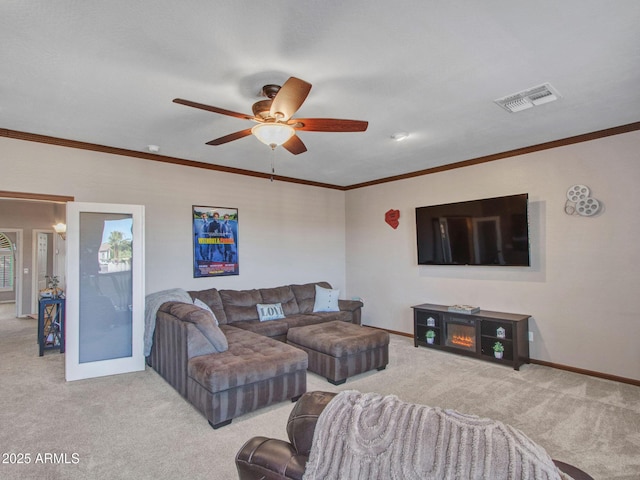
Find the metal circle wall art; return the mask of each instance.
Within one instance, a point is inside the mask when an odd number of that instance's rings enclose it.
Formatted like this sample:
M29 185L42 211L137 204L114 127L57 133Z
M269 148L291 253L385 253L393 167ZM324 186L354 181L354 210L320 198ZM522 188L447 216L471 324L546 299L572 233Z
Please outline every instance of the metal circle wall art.
M577 215L589 217L598 213L601 209L601 205L598 200L590 196L590 190L586 185L577 184L572 186L568 189L566 194L567 200L565 204L565 213L569 215Z

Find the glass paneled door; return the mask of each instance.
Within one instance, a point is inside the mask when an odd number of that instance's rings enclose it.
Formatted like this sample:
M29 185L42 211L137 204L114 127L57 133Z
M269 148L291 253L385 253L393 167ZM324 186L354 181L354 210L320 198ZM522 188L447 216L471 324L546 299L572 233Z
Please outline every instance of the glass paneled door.
M65 375L67 381L144 370L143 338L144 334L144 207L139 205L102 204L71 202L67 204L67 275L66 308L66 342Z

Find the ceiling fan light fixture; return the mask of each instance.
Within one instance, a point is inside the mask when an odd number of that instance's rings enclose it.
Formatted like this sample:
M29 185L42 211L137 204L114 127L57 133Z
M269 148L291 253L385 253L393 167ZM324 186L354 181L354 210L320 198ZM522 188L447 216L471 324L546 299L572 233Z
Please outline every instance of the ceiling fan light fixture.
M209 105L198 103L176 97L173 102L187 106L245 120L258 122L253 128L248 128L217 138L206 143L207 145L218 146L253 135L261 142L269 146L274 150L276 146L281 146L291 154L296 155L306 152L307 149L302 140L296 133L297 130L322 132L365 132L368 126L368 121L328 118L313 118L291 119L305 100L311 88L311 84L295 77L290 77L281 87L276 85L268 85L263 88L263 93L269 100L261 100L253 104L253 116Z
M272 149L285 143L295 134L295 129L288 125L281 123L261 123L252 127L251 131L254 136L263 143L271 147Z

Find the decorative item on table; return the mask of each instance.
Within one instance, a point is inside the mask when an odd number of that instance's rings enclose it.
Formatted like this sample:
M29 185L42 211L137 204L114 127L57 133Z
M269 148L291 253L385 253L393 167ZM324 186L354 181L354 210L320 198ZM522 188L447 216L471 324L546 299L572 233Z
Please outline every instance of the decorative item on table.
M506 332L504 328L502 327L498 327L496 332L496 336L499 338L505 338L506 336Z
M433 344L436 335L434 331L432 330L428 330L426 333L425 337L428 344Z
M504 347L502 343L500 342L495 342L493 346L494 354L495 358L501 359L503 357Z
M427 326L432 327L436 326L435 325L435 319L432 317L428 317L427 322Z
M480 308L476 306L464 305L453 305L448 307L448 311L450 312L468 314L474 314L479 312Z
M63 297L63 290L59 286L59 276L46 276L47 282L47 288L39 291L40 298L50 298L54 299Z

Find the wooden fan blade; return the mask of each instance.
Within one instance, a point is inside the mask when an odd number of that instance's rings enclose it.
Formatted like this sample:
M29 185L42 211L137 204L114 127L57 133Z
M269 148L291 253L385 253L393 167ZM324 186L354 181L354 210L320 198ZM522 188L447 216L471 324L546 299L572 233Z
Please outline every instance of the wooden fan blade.
M172 101L176 103L196 108L220 114L238 118L250 120L254 120L255 117L249 115L228 110L220 108L186 100L179 98L177 98Z
M300 107L308 95L312 85L302 80L295 77L290 77L282 86L274 98L270 110L270 116L280 121L287 121Z
M308 118L304 119L300 118L296 118L288 123L297 130L308 131L335 132L357 132L366 131L368 125L368 121L320 118Z
M303 153L307 151L306 147L302 141L297 135L293 135L289 140L282 145L286 150L295 155Z
M247 129L230 134L213 140L206 143L208 145L213 145L215 146L220 145L239 139L243 138L252 134L252 128Z

